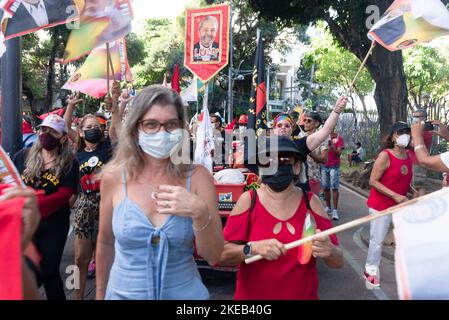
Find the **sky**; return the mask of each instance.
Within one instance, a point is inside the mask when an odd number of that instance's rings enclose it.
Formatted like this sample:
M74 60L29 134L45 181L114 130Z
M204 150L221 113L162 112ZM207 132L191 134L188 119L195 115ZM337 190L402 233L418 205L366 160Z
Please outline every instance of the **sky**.
M187 3L192 2L187 0L132 0L133 9L135 17L133 24L133 29L139 29L139 22L145 19L152 18L174 18L180 14L184 9Z

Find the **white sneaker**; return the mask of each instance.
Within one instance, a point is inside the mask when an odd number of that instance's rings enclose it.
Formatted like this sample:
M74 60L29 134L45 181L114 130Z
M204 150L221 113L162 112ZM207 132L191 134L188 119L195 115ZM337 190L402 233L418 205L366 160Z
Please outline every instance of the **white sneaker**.
M329 216L332 210L328 207L327 208L326 206L325 211Z
M332 219L335 220L339 220L339 218L337 210L334 209L332 212Z

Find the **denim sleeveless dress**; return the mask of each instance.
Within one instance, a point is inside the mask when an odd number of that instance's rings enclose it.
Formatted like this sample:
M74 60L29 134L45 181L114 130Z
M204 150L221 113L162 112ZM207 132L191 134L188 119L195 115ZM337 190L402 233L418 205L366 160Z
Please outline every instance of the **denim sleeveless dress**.
M115 257L110 273L106 291L105 299L112 300L200 300L209 299L209 293L202 281L193 257L194 249L194 236L191 218L172 215L168 217L162 226L158 228L154 227L141 208L128 198L125 173L122 171L122 182L124 193L124 198L121 202L113 211L112 226L115 239ZM187 188L190 192L190 170L187 181Z

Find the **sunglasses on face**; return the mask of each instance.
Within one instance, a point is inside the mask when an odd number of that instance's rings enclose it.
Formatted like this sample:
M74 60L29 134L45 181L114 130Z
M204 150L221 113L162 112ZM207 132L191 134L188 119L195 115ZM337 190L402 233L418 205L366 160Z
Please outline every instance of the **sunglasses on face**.
M284 165L294 165L297 161L297 159L295 157L291 156L290 157L286 156L280 156L280 157L268 159L270 160L266 163L258 163L258 166L264 168L271 167L269 166L275 165L279 165L277 166Z
M410 129L400 129L402 130L398 130L397 133L396 131L397 135L410 134L411 130L410 132Z
M304 119L304 123L312 123L315 121L312 119Z

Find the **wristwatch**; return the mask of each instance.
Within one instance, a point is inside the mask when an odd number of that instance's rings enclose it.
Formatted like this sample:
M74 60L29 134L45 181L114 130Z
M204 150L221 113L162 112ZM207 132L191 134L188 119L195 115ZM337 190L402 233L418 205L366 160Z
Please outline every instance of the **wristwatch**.
M251 242L249 242L244 245L243 250L244 253L247 258L252 257L252 249Z

